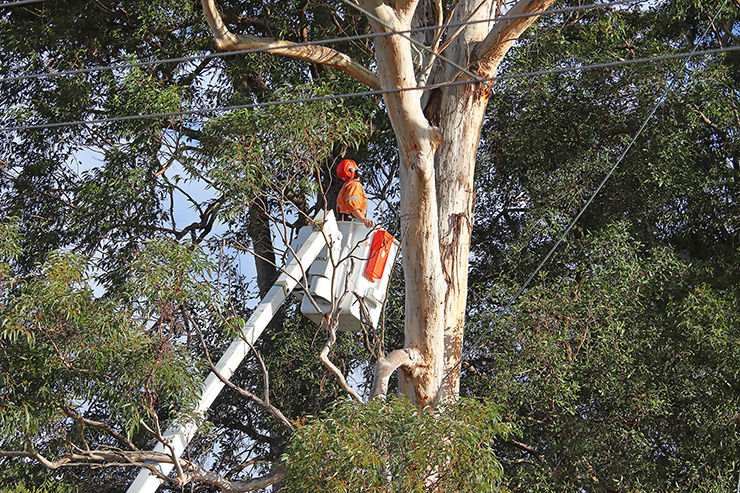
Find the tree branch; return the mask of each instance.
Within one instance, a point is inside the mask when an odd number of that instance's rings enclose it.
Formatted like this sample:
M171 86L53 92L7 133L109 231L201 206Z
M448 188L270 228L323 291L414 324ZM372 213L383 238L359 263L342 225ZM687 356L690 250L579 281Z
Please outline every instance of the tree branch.
M691 103L685 101L681 98L674 95L674 98L678 103L683 105L689 109L698 116L701 121L707 126L713 130L720 138L724 143L728 143L728 135L726 131L710 119L698 106Z
M200 328L196 326L196 330L202 345L210 370L228 387L256 403L276 419L292 433L294 431L294 427L283 413L269 402L269 393L268 380L269 376L264 362L259 354L253 346L248 340L243 339L258 358L259 363L262 367L265 389L264 399L261 399L256 395L238 386L223 376L217 369L212 360Z
M486 79L494 76L500 62L511 47L519 38L519 36L556 0L520 0L517 4L506 12L506 16L516 16L524 14L534 14L530 16L516 18L497 22L485 39L476 45L470 56L470 65L475 67L473 71Z
M68 416L73 419L82 422L83 424L97 428L114 438L122 444L136 451L139 450L131 441L122 434L114 429L109 425L107 423L95 421L85 418L70 408L66 407L61 407L62 411Z
M393 351L387 356L378 360L374 369L374 377L371 395L371 400L376 398L384 400L387 395L388 385L389 379L393 372L400 367L405 368L412 369L419 365L423 360L423 355L416 349L408 348Z
M264 476L250 479L246 481L232 481L209 471L203 469L195 464L191 463L188 466L188 472L186 477L188 482L194 481L212 484L220 488L223 493L242 493L266 488L283 478L285 474L285 467L281 464L277 466L274 470Z
M92 462L101 463L107 467L145 467L165 481L173 481L157 471L152 464L161 463L174 463L171 455L164 453L149 451L98 450L69 454L56 461L50 461L35 450L32 444L29 440L28 451L8 451L0 450L0 457L34 459L48 469L54 470L63 467L74 467L88 465ZM242 493L265 488L282 479L285 474L285 466L281 463L265 476L242 481L232 481L204 469L191 461L179 458L176 465L183 471L183 485L194 481L205 482L218 486L225 493Z
M324 320L327 326L329 333L329 337L319 356L322 362L337 378L342 388L359 402L363 403L363 400L355 390L350 387L341 371L332 363L328 356L331 349L336 340L336 332L334 328L335 322L325 317Z
M312 46L299 45L289 42L266 37L257 37L249 35L235 35L228 30L215 6L214 0L202 0L205 17L214 35L215 46L218 50L231 51L250 49L269 49L270 53L286 56L336 68L346 73L357 80L373 89L380 89L380 81L378 76L345 54L324 46Z
M523 443L511 439L507 441L507 442L527 452L535 457L539 460L544 461L543 456L538 453L535 449Z

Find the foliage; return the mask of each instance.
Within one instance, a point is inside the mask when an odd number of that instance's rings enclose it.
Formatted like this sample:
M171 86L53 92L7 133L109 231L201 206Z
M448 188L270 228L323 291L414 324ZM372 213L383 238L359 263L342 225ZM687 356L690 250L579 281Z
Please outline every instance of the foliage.
M368 138L371 129L360 110L333 100L296 104L279 104L253 110L238 110L210 120L203 130L199 160L191 161L192 173L206 177L225 197L225 216L231 220L256 203L282 203L282 208L298 205L308 197L325 194L318 187L322 180L320 164L331 160L335 149L354 147ZM289 100L319 98L328 94L331 87L315 83L309 86L292 85L278 88L271 94L269 104Z
M495 86L481 137L462 394L497 404L496 409L466 400L442 413L416 412L404 402L330 405L343 393L315 358L326 336L289 307L257 344L269 372L271 401L297 423L317 414L290 442L288 488L316 491L376 489L419 490L430 472L425 461L435 458L447 491L474 491L486 484L469 469L477 465L494 487L523 491L729 491L738 479L740 276L738 170L738 56L736 51L692 60L696 74L682 79L555 255L512 308L508 302L624 150L683 61L670 61L516 78ZM0 145L0 449L27 450L29 441L51 460L87 443L120 448L121 442L65 412L109 425L144 450L153 442L140 423L168 422L190 403L202 375L203 349L192 343L192 329L199 327L215 359L230 341L229 319L248 317L255 293L274 282L269 275L253 284L239 260L263 239L277 260L298 216L331 202L331 164L347 152L362 164L369 196L385 205L384 223L400 234L397 224L397 148L379 102L368 98L277 106L282 101L358 90L345 74L261 53L17 80L12 77L200 54L209 50L209 36L196 3L183 0L94 2L71 0L10 7L0 17L0 97L2 126L38 124L268 102L257 109L3 132ZM716 6L693 0L568 12L547 16L522 38L500 72L511 74L663 55L692 48ZM253 404L224 391L207 415L211 428L192 443L189 456L222 475L255 458L278 459L291 436ZM366 18L337 2L227 1L221 2L227 21L243 32L299 41L366 33ZM0 488L34 491L123 491L133 472L89 468L48 472L37 463L0 458ZM346 374L368 373L370 359L359 338L341 333L331 357ZM737 12L728 6L699 50L737 44ZM398 274L391 294L386 348L402 347L403 286ZM233 377L238 384L260 396L265 386L260 365L251 357ZM373 56L370 39L335 45L364 63Z
M504 491L500 486L502 470L492 448L493 442L509 435L510 427L502 422L495 407L472 400L464 400L435 411L418 409L399 396L386 402L378 400L362 405L348 401L340 401L322 419L314 419L301 426L287 448L284 456L289 464L283 491L365 492L374 491L420 492L436 489L444 491Z
M733 56L721 55L692 63L607 182L547 264L512 307L509 302L617 161L684 62L641 64L511 80L517 86L493 94L483 135L481 162L495 164L495 174L480 168L469 304L468 361L464 364L463 395L486 396L500 403L521 434L514 440L496 444L511 488L527 491L727 491L736 488L740 399L737 362L726 357L736 351L740 339L737 317L738 242L737 65ZM696 2L669 3L549 17L533 31L506 69L516 72L662 55L696 43L714 9ZM698 49L730 42L737 15L729 10L721 13L723 29L713 32Z
M75 493L79 490L74 486L62 483L49 481L47 480L45 484L39 487L27 488L21 484L17 484L7 488L1 489L2 493Z
M734 354L740 341L736 287L726 285L740 273L735 266L721 279L708 280L706 273L686 265L665 249L657 248L647 252L627 234L622 224L580 242L579 281L567 276L532 288L518 301L511 316L496 324L497 330L485 341L485 352L472 359L471 388L501 403L519 426L528 450L505 445L499 452L510 464L507 470L512 486L529 490L571 488L590 490L601 488L631 491L664 491L679 487L701 491L727 490L733 484L740 433L736 417L740 408L740 365L727 355Z
M129 440L139 432L142 423L152 428L160 417L190 416L200 383L202 367L186 353L181 337L184 332L182 306L210 305L218 299L207 281L210 265L201 252L176 243L161 240L149 242L131 267L131 279L119 296L98 297L92 291L90 272L94 267L90 259L65 252L52 252L47 261L25 276L16 275L11 255L1 257L0 330L0 449L27 450L31 445L52 460L67 450L71 443L82 448L86 442L114 444L94 426L86 426L77 420L82 415L115 425ZM0 251L14 253L20 241L20 232L12 223L1 226L5 233L0 240Z
M202 377L202 350L191 332L199 327L215 359L234 335L224 329L231 317L247 318L258 290L242 272L245 252L271 253L279 265L281 249L293 232L289 224L311 209L318 177L326 192L331 185L330 167L338 155L368 139L378 107L367 99L345 104L332 99L296 105L274 104L294 98L314 98L358 88L346 75L264 54L197 58L211 52L210 36L197 3L173 0L151 2L127 1L97 4L82 1L50 2L6 8L0 19L3 40L0 87L1 125L22 127L0 134L0 218L16 217L11 227L23 232L13 244L12 260L0 262L0 289L15 287L0 294L0 307L9 317L14 343L40 356L23 367L25 373L42 364L33 380L39 389L52 386L45 381L62 369L44 423L60 423L59 430L72 430L75 419L59 415L56 405L63 402L77 410L82 418L104 422L131 439L141 449L151 448L151 435L138 426L138 419L159 419L164 427L191 400L193 387ZM293 366L266 357L273 381L273 398L290 417L318 411L341 393L316 359L318 331L289 308L290 324L274 326L258 349L292 361ZM212 434L202 434L190 450L191 456L223 472L241 464L242 454L278 455L288 433L253 404L225 391L211 409ZM337 18L334 5L267 2L256 4L226 1L225 10L248 32L302 41L307 33L354 32L364 29L364 17L351 13ZM70 304L69 339L45 338L26 327L22 308L51 295L51 280L41 274L57 276L56 287ZM106 484L112 491L130 481L130 472L79 469L59 473L60 480L85 486ZM362 365L362 348L342 335L331 357L344 370ZM136 118L141 115L267 102L256 110L193 114L180 117ZM260 395L264 384L260 366L252 359L233 377L238 384ZM25 476L28 489L43 483L43 467L33 463L3 477L8 483ZM67 445L82 446L74 434L59 437L40 435L50 457L58 457ZM29 129L23 126L108 118L118 119L94 124ZM2 449L26 449L18 434L0 438ZM47 308L38 325L48 332L58 305ZM356 57L368 59L369 45L353 44ZM75 395L83 391L98 399L93 406ZM276 268L257 283L272 286ZM104 376L95 380L93 370L117 379L106 387ZM99 434L95 437L106 447L116 442ZM70 76L58 72L77 69L90 69ZM65 367L53 344L73 367ZM91 350L75 354L74 344ZM10 356L2 364L19 364ZM295 204L286 210L281 199ZM28 331L34 340L21 340ZM217 260L217 269L205 264Z

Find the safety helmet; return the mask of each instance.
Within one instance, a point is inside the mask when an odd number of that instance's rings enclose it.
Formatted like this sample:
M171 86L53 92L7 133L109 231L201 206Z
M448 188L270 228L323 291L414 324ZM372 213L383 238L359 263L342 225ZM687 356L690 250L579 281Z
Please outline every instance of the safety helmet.
M358 169L356 164L354 160L348 159L343 159L337 166L337 176L343 181L348 181L356 178Z

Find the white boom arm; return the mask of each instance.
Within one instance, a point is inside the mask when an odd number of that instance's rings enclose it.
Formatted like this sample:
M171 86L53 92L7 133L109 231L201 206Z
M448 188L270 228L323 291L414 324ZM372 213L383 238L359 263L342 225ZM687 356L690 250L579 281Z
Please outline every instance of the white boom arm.
M231 377L249 351L249 345L254 343L301 278L304 272L327 245L342 240L332 211L325 214L321 212L314 222L313 230L295 254L294 258L283 271L246 323L241 335L235 339L215 366L219 373L227 379ZM178 427L169 429L164 434L164 438L169 440L178 457L182 454L197 430L196 425L191 422ZM214 373L210 373L205 381L204 388L196 408L196 413L203 413L212 405L224 384ZM162 481L150 473L149 469L143 468L126 493L155 493ZM165 476L171 471L175 464L160 462L157 466ZM154 451L169 454L169 449L160 443L155 447Z

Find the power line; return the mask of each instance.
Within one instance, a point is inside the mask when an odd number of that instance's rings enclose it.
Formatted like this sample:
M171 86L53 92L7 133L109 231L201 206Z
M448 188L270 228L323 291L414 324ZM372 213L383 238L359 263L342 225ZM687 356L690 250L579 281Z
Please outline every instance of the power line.
M0 8L9 7L28 4L41 2L46 0L19 0L11 2L0 3Z
M472 73L469 69L461 66L440 53L435 52L434 50L420 42L413 39L407 34L402 34L391 26L367 10L349 0L341 0L346 4L356 9L362 13L390 30L392 35L400 35L414 45L447 63L453 67L468 75L479 82L485 83L485 80L476 74Z
M503 316L504 313L508 313L516 300L521 296L534 278L544 266L591 204L628 153L659 108L665 101L669 92L673 91L687 66L690 56L698 56L703 53L697 51L698 46L704 41L721 10L726 4L728 0L724 0L722 6L718 9L710 23L710 27L705 30L698 43L696 43L693 51L687 55L684 63L677 73L674 79L667 84L663 92L637 132L599 184L588 200L578 213L570 222L562 234L517 292L491 322L488 328L489 333ZM471 350L462 351L460 359L453 368L448 371L442 379L442 383L461 365L466 356L470 354ZM474 348L480 344L487 333L483 332L469 348ZM440 391L444 387L440 384Z
M700 51L696 51L696 46L693 52L663 55L652 57L640 58L628 60L621 60L614 62L604 62L586 65L580 67L576 66L549 69L518 74L511 74L498 77L497 80L507 80L520 78L563 73L578 71L582 69L592 69L607 68L648 62L690 58L690 57L736 51L740 50L740 45L730 47L711 49Z
M269 102L206 108L105 118L32 125L23 125L4 127L0 127L0 132L47 129L79 125L95 125L105 123L119 122L155 118L185 116L243 109L253 109L290 104L298 104L356 97L377 96L385 94L436 89L464 84L478 83L478 80L456 80L458 81L445 82L410 88L399 88L380 90L371 90L359 92L338 94ZM639 63L644 63L735 51L740 50L740 46L698 51L631 60L623 60L587 65L566 67L516 74L505 75L482 80L488 82L511 80L526 77L528 78L553 74L559 74L594 69L615 67Z
M455 23L450 23L443 26L423 26L402 31L372 33L327 39L325 40L293 43L288 47L295 48L314 46L367 39L398 34L408 34L443 28L461 27L473 24L504 21L538 15L542 16L579 11L589 9L603 8L634 3L641 3L648 0L618 0L612 2L600 3L549 10L540 14L534 14L530 13L500 16L493 18ZM278 48L264 47L240 50L178 57L172 58L110 65L22 75L0 78L0 83L42 78L52 78L70 75L143 67L169 63L177 63L255 53L269 52ZM37 2L45 0L19 0L28 3Z

